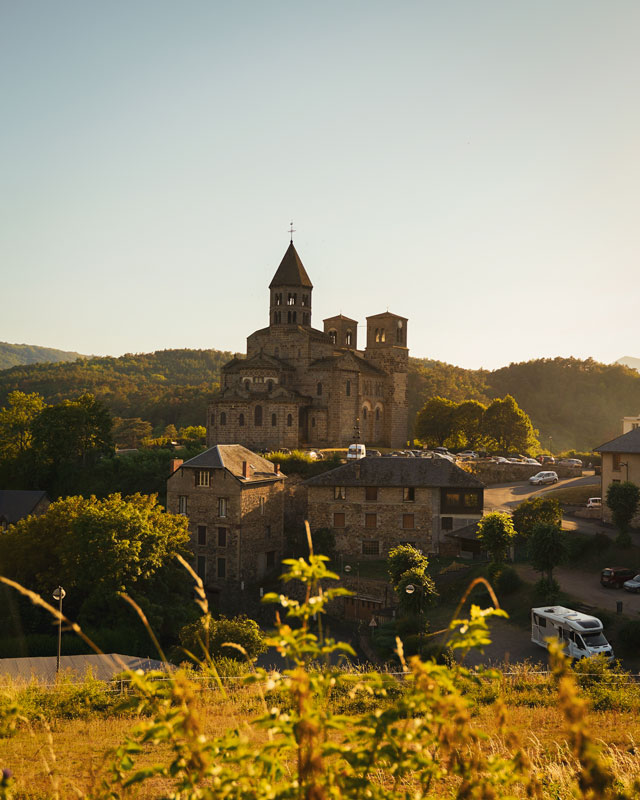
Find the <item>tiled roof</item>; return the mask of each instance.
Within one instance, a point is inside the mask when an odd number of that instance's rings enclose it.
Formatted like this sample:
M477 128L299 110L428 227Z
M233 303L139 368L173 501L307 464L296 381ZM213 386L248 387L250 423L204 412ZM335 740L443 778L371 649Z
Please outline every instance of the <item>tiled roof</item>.
M312 288L312 284L292 242L291 242L269 286L271 288L282 286L296 286Z
M312 486L392 486L415 487L455 487L484 488L482 482L446 459L435 459L400 457L366 457L346 464L308 479L305 484Z
M594 452L609 453L640 453L640 428L636 428L598 447L594 448Z
M226 469L237 478L249 481L263 481L269 479L280 480L284 477L282 473L275 474L275 464L241 445L233 444L226 445L220 444L207 450L182 464L182 468L207 469ZM243 462L247 462L250 467L250 476L247 480L243 478Z
M408 319L388 311L382 313L369 316L366 319L368 320L380 318L394 317L398 319L404 320Z
M13 524L32 513L37 504L46 496L46 492L37 490L32 491L20 490L0 490L0 518L4 519L8 524Z
M268 354L263 351L261 351L248 358L235 358L223 365L222 369L226 372L240 372L254 368L272 368L291 371L295 369L291 365L277 357Z

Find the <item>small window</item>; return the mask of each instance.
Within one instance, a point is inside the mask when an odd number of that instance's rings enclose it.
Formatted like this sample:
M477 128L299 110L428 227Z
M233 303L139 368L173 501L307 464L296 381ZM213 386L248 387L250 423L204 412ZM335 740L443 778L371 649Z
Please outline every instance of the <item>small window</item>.
M464 497L464 507L475 507L479 505L479 494L476 492L465 492Z
M377 501L378 497L378 487L373 486L366 486L365 489L365 502L373 502Z
M226 578L226 558L220 556L217 560L217 577L222 579Z
M346 487L342 486L334 486L334 499L339 500L346 500Z
M415 502L415 487L403 487L403 502Z
M223 527L218 527L218 532L217 541L218 547L227 547L227 528Z
M348 380L346 382L346 396L350 396L351 394L351 382L352 381Z
M367 418L368 410L366 406L364 408L363 406L362 412L363 420L365 420L366 422Z
M442 530L447 531L451 531L453 528L453 518L449 516L441 518L441 526Z
M377 513L365 513L365 528L369 528L369 529L377 527Z
M345 528L345 513L340 513L336 512L333 516L333 528Z
M260 497L259 502L260 512L261 516L265 514L265 499L264 497Z
M320 396L322 395L323 391L323 387L321 382L318 382L317 385L317 395Z
M251 390L250 389L251 384L249 380L247 378L244 382L244 386L247 391Z
M196 563L196 572L203 582L206 580L206 556L198 556Z
M316 425L316 418L314 417L312 417L311 422L311 426L313 429Z
M240 426L244 426L245 424L245 418L243 413L240 413L238 419L238 425Z
M345 337L345 342L346 346L351 346L352 344L353 334L351 329L347 329Z
M271 423L272 427L275 427L277 424L277 415L274 413L272 413L271 418Z
M376 408L375 415L376 420L379 420L380 418L380 409L378 408Z
M220 497L218 500L218 517L226 517L228 510L228 498L224 497Z
M336 344L337 340L337 331L333 329L329 329L329 336L332 344Z
M206 525L197 525L197 542L199 546L205 546L207 543L207 529Z
M272 379L267 381L267 386L268 392L272 392L274 384Z
M226 414L225 412L221 412L220 415L220 425L222 426L226 425Z
M178 513L182 515L187 515L188 511L188 496L179 496L178 501L179 499L178 506Z
M291 427L293 421L292 414L288 414L287 417L287 427Z
M266 525L265 530L265 534L267 539L270 539L271 537L271 525Z
M259 405L254 408L254 423L256 427L262 426L262 417L263 411L262 406Z
M615 471L619 471L621 467L621 454L619 453L613 453L613 457L612 470Z
M456 492L446 492L446 501L447 505L452 506L459 506L461 502L461 498L460 493Z
M379 540L363 540L362 545L362 555L371 555L376 556L380 554Z
M207 470L197 470L197 486L202 487L210 487L210 472Z
M404 530L410 529L414 529L415 525L414 514L402 514L402 526Z
M266 569L274 569L276 562L276 551L267 551L266 556Z

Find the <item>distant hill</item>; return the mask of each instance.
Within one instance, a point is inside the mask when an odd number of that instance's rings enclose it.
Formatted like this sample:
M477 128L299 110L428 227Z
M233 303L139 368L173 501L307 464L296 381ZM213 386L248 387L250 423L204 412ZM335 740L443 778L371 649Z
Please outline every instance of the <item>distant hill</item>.
M588 450L621 434L621 418L640 409L640 373L622 364L605 365L594 361L569 358L542 359L510 365L494 371L470 370L433 360L410 358L408 394L410 421L430 397L442 396L457 402L472 398L486 404L495 398L511 394L530 417L543 447L551 445L554 452L571 449ZM137 417L150 422L158 435L168 423L180 427L205 424L208 402L218 393L221 366L237 354L215 350L166 350L147 354L130 354L117 358L80 358L76 361L17 366L0 371L0 407L5 405L8 393L14 389L41 394L47 403L57 403L89 391L102 400L113 416L126 418Z
M0 370L6 369L15 366L38 363L63 362L73 361L79 358L84 358L85 356L75 352L64 351L45 347L23 344L15 344L0 342Z
M636 358L628 356L626 356L619 359L616 363L624 365L636 370L640 371L640 358Z

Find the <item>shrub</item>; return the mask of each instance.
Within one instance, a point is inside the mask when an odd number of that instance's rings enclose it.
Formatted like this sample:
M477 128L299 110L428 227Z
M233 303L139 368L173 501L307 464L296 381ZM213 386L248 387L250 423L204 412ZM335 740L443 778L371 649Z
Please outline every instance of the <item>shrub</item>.
M640 649L640 620L627 620L621 627L619 633L619 637L622 648L626 654L636 654Z
M556 580L544 577L534 585L534 602L538 605L544 605L553 604L558 598L560 591L560 586Z
M523 582L516 570L506 565L498 574L494 580L494 585L499 595L506 595L511 594L517 591L521 588Z

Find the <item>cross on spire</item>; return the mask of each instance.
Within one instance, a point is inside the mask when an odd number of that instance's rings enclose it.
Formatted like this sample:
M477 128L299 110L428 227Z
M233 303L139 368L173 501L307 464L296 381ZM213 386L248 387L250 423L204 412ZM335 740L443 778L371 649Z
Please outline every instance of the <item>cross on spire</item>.
M290 226L290 228L288 232L290 233L290 241L292 244L293 239L292 238L295 231L295 230L293 227L293 221L291 221Z

